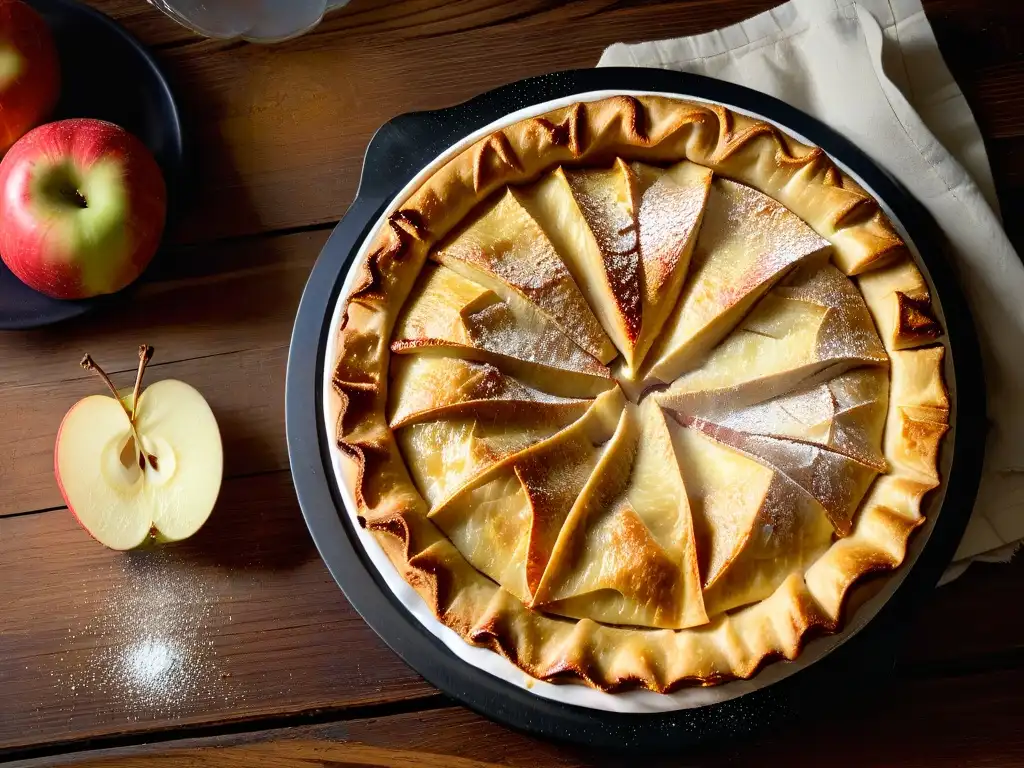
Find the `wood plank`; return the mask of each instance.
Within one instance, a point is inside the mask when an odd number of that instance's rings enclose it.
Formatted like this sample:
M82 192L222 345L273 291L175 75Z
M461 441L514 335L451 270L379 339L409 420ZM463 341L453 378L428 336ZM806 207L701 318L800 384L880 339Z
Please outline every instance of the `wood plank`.
M391 4L357 2L333 15L317 30L293 41L268 47L203 41L159 52L189 114L203 118L192 120L200 182L194 198L194 210L176 236L187 242L333 221L340 218L355 192L364 148L380 123L402 112L446 106L508 81L560 69L592 66L608 43L699 33L741 19L775 4L773 0L620 4L602 0L583 0L569 4L551 2L499 3L476 0L456 6L440 0L409 0ZM978 118L990 137L1020 137L1019 107L1024 95L1024 73L1019 60L1024 44L1009 31L1002 44L987 45L989 17L947 0L934 0L938 31L945 50L956 51L962 39L973 40L965 56L984 59L984 66L965 60L956 71L970 73L965 82ZM997 18L1009 30L1024 24L1024 10L1018 3L999 4Z
M705 767L741 765L786 766L790 768L897 766L904 768L933 768L938 765L1024 767L1024 733L1019 726L1024 716L1024 702L1018 694L1024 682L1024 670L955 678L879 682L878 695L868 703L852 710L837 702L823 702L822 715L787 725L757 739L688 752L687 757ZM192 739L184 743L137 746L15 764L19 768L74 765L83 768L141 768L158 759L162 768L197 768L259 765L268 768L309 768L314 765L348 766L476 768L551 766L569 767L642 765L651 767L680 765L680 755L652 758L610 754L551 744L509 730L462 709L446 709L208 739ZM821 717L843 716L842 728L822 727Z
M0 748L115 733L135 733L190 724L245 720L259 716L396 701L430 695L434 692L379 640L345 600L319 558L301 517L287 471L227 482L210 521L191 541L129 553L112 552L92 541L66 510L0 520L0 562L4 563L4 596L0 601Z
M901 657L901 664L909 670L917 666L931 667L964 659L978 660L986 657L1024 651L1024 613L1009 607L1019 605L1024 589L1024 557L1019 556L1009 564L974 563L957 581L939 588L934 598L921 606L908 635Z
M971 100L974 84L998 72L999 66L1017 61L1024 46L1021 24L1022 9L1017 0L994 0L985 4L983 14L974 4L961 0L923 0L927 18L934 31L944 59L958 83Z
M1010 210L1018 210L1017 206L1023 205L1018 199L1013 199L1014 195L1024 194L1024 135L1010 139L994 140L985 141L991 167L997 171L996 178L998 184L1001 188L1000 201L1001 205L1008 206Z
M224 474L228 478L288 468L284 415L284 400L287 345L243 350L161 364L152 364L146 380L151 383L163 379L181 379L198 388L208 400L220 426L224 448ZM0 391L0 420L5 426L0 437L0 481L5 492L0 497L0 516L61 506L64 502L54 479L53 462L54 441L63 415L76 402L87 395L105 392L101 381L78 369L86 377L8 388ZM115 383L130 387L135 374L115 378Z
M179 233L181 240L192 241L336 220L341 216L355 192L363 153L371 135L383 121L403 112L451 105L510 80L559 69L593 65L604 47L617 39L650 36L653 17L664 34L686 34L706 30L725 21L735 21L773 4L771 0L735 2L728 5L700 3L662 4L644 11L589 0L570 4L542 3L504 23L449 13L448 20L420 34L421 13L402 14L402 4L376 13L389 21L366 25L358 7L341 11L331 23L305 37L273 47L250 46L225 48L220 44L189 45L161 55L186 102L187 111L205 118L194 126L202 184L195 199L195 212ZM573 45L565 45L560 36L571 28Z
M219 421L225 444L227 477L288 467L284 428L284 374L294 314L311 267L329 233L314 232L177 251L168 258L171 263L160 267L165 279L148 282L118 307L59 327L0 334L0 423L6 424L0 438L0 516L63 505L53 477L53 444L62 416L81 397L105 391L100 381L77 365L86 350L123 386L132 386L139 343L151 343L157 352L146 381L151 383L163 378L180 378L198 388L210 402Z
M107 308L68 323L30 331L0 333L0 409L7 388L76 379L88 376L77 364L86 351L110 373L125 372L125 381L133 381L139 343L149 343L157 349L156 364L167 364L193 358L288 344L300 297L313 264L329 234L328 230L170 250L156 262L146 280L135 290ZM0 469L0 488L5 483Z
M0 520L0 562L8 563L5 593L11 598L0 608L0 748L118 733L150 733L176 727L236 722L256 717L393 701L430 695L433 691L395 657L349 607L317 556L299 513L287 472L230 480L208 525L193 539L182 544L126 554L113 553L94 543L64 509ZM950 667L983 668L1024 647L1024 617L1012 609L1024 588L1023 559L1011 566L975 566L955 584L939 589L915 623L901 656L901 674L914 677Z

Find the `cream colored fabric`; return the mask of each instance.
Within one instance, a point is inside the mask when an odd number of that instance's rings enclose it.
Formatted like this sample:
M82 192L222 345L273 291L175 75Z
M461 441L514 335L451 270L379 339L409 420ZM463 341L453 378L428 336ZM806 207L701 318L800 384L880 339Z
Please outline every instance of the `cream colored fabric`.
M944 580L956 578L972 560L1007 561L1024 536L1024 361L1018 352L1024 345L1024 267L1002 229L990 166L978 127L961 92L945 64L919 0L794 0L741 23L699 36L631 45L617 44L607 49L597 66L653 66L708 75L767 92L815 116L847 136L900 181L931 211L959 256L960 273L982 341L991 423L984 475L973 518Z

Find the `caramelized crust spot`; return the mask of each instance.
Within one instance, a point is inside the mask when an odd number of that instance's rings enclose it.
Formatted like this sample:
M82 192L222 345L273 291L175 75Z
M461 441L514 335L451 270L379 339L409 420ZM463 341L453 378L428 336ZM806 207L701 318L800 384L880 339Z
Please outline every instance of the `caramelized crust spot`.
M493 179L509 172L522 172L523 168L509 140L504 133L497 132L479 144L479 148L473 169L473 187L475 191L479 192L490 184Z

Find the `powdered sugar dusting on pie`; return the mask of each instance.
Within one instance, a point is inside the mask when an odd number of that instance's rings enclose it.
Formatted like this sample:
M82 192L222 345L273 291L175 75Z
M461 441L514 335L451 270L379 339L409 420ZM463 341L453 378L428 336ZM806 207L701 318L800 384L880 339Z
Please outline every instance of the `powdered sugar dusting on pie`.
M619 160L610 171L567 171L566 175L574 198L596 241L606 274L606 280L616 312L624 328L630 347L639 332L642 315L641 305L642 275L640 268L639 237L636 217L637 207L634 192L635 181L628 167Z
M398 270L403 256L433 259L407 279L402 311L373 315L383 293L353 304L359 334L347 328L351 362L370 361L379 348L387 375L372 387L340 364L333 383L354 408L386 401L386 428L367 420L340 437L363 462L369 481L399 486L406 469L416 489L388 496L370 488L376 507L363 512L376 537L399 536L407 551L399 565L442 622L540 678L573 677L606 690L634 681L654 691L753 674L767 654L795 655L808 628L834 629L849 581L905 544L888 533L912 530L949 410L932 381L942 355L888 357L878 327L890 349L930 337L927 300L912 267L873 282L870 306L847 274L859 274L901 247L882 216L843 219L832 208L855 199L868 212L872 202L821 155L727 112L690 105L688 113L641 98L579 105L550 119L519 123L438 172L443 181L414 193L402 240L370 267ZM892 301L890 285L910 289L914 303ZM459 214L445 217L449 196Z
M643 261L643 271L648 303L654 304L662 300L664 287L677 266L686 240L696 225L704 209L706 195L698 193L696 185L682 186L668 177L662 177L648 188L642 196L638 219L639 229L639 246Z
M711 175L693 163L662 168L618 161L609 169L561 170L527 190L505 192L434 251L440 264L405 309L398 336L415 325L425 337L453 337L455 357L402 365L393 392L396 420L508 419L554 407L580 421L544 441L521 443L504 476L475 485L467 475L503 459L457 431L447 457L476 455L473 466L460 459L459 490L447 498L437 518L473 563L535 607L578 617L675 627L766 597L825 547L833 534L845 535L872 478L885 468L879 451L885 414L886 356L863 300L851 281L826 261L829 244L779 203L753 189ZM669 316L660 303L670 290L679 295L676 313L660 338L710 350L645 406L645 425L665 424L657 459L635 441L656 439L637 433L631 404L580 419L581 396L566 397L560 377L572 371L598 376L608 371L570 339L585 297L598 316L622 325L611 338L633 337L643 317ZM661 553L655 532L666 514L695 533L692 549L678 546L665 562L673 573L692 572L705 593L683 611L676 603L682 593L633 583L638 572L614 574L605 568L630 561L618 557L586 567L608 584L630 585L640 603L579 593L580 575L566 572L567 562L589 562L578 548L602 531L601 540ZM518 533L505 526L501 544L519 552L497 563L486 552L486 532L475 523L466 528L461 520L487 520L491 531L505 508ZM667 500L629 485L632 471L641 472L644 485L656 482L651 466L681 489ZM573 276L583 268L601 273L608 292L579 289ZM513 361L548 371L524 383ZM459 348L493 353L494 359L459 361ZM632 488L627 511L614 488ZM644 380L638 367L620 372L628 380ZM650 407L672 414L668 422L652 419ZM425 451L424 437L408 448ZM650 541L636 527L650 525ZM662 363L673 355L661 346Z

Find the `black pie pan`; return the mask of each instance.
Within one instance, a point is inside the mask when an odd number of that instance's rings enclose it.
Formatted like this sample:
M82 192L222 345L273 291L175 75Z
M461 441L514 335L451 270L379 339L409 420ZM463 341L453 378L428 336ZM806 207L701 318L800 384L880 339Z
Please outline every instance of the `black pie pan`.
M287 436L293 478L304 517L323 559L349 601L381 638L425 679L462 704L501 723L535 735L607 750L659 752L735 740L797 717L811 719L824 709L839 715L838 702L870 704L893 675L895 654L912 609L929 597L953 555L971 514L980 475L985 439L985 391L973 322L937 226L917 201L848 140L815 119L765 94L710 78L653 69L607 68L571 71L515 82L448 109L403 115L381 126L369 145L356 198L322 250L303 295L295 323L288 362L286 397ZM885 203L920 252L919 266L932 288L933 302L946 326L946 380L951 400L951 428L942 447L943 485L932 494L926 523L913 536L904 566L883 581L874 599L879 608L862 627L841 635L823 655L777 681L719 703L662 713L625 715L551 701L499 679L459 659L399 602L368 558L336 484L330 450L335 437L324 429L323 391L325 355L332 314L357 250L391 199L424 167L463 137L519 109L565 97L596 91L657 92L718 102L763 116L816 144L859 176Z
M48 121L77 117L102 119L119 125L140 138L153 154L164 175L168 198L167 227L173 223L185 175L185 139L178 107L171 88L155 60L147 49L112 19L76 0L27 0L46 20L55 39L61 66L61 93L58 105ZM116 297L100 297L83 300L60 300L51 298L26 286L0 261L0 330L38 327L72 319L103 305L116 301Z

